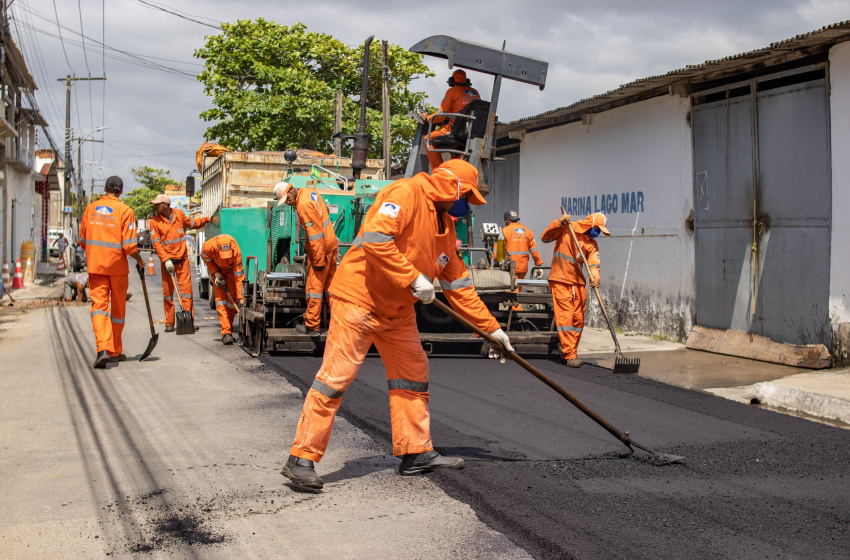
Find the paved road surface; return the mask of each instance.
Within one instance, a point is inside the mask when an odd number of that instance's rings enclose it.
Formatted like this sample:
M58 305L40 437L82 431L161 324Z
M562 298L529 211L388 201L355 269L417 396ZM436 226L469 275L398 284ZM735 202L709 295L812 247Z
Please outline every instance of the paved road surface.
M538 558L806 558L850 558L850 432L736 403L704 393L678 388L637 376L615 376L608 370L588 365L576 371L544 359L532 362L618 428L630 432L636 441L662 452L688 456L684 464L657 466L640 456L627 456L624 446L558 395L516 365L475 358L435 358L431 360L431 403L433 439L440 452L464 456L468 465L464 470L428 475L451 495L469 504L484 521ZM385 374L378 358L369 358L343 400L341 415L390 450L389 417ZM317 357L265 356L262 361L276 368L288 380L306 391L320 363ZM335 455L336 443L333 437L326 461ZM320 462L318 473L327 472Z

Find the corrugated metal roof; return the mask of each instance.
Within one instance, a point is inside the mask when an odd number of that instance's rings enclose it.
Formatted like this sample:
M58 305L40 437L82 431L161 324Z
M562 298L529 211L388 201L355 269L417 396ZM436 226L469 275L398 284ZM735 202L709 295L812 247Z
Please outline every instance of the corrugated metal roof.
M509 132L542 126L551 122L567 120L585 113L600 112L604 106L619 102L626 104L640 100L641 96L675 84L719 73L732 74L744 67L797 51L826 47L850 39L850 19L820 29L771 44L767 47L715 60L709 60L697 65L691 65L660 75L648 77L636 80L611 91L578 101L570 105L500 125L498 136L504 136Z

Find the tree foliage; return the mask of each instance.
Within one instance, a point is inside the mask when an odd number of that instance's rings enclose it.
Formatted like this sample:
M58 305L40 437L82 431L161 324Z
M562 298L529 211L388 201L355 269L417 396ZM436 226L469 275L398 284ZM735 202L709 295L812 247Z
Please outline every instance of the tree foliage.
M205 132L206 139L240 151L282 150L303 148L332 153L336 90L343 91L342 130L345 135L358 131L360 112L359 101L362 83L363 44L354 49L327 34L311 32L301 23L285 26L261 18L255 21L245 20L222 24L222 34L207 37L206 46L194 52L196 57L205 61L204 68L198 76L206 94L211 96L213 107L200 115L205 121L214 123ZM391 150L396 162L405 159L416 124L405 115L414 108L418 93L408 90L412 79L434 75L423 62L421 56L396 45L388 45L388 71L390 78ZM381 102L381 41L375 40L371 45L367 113L367 131L371 136L369 157L382 158L383 142Z
M153 213L153 207L150 201L158 195L164 193L167 186L180 184L171 178L168 170L143 166L130 168L135 180L141 185L123 196L122 201L131 208L139 219L151 217Z

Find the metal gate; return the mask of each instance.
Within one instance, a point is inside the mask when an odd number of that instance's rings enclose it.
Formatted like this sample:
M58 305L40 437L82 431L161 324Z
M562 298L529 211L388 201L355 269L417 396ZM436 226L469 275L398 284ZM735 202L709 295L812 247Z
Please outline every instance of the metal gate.
M697 324L709 327L744 330L794 344L830 343L828 315L831 198L827 70L825 63L700 92L693 97L694 184L696 263Z

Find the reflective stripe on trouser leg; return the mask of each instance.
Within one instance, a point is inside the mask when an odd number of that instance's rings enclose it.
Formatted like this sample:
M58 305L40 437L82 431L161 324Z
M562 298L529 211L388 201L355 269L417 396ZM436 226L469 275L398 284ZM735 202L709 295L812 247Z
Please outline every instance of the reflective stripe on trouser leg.
M233 321L237 311L230 302L224 289L212 282L215 305L219 321L221 335L232 334L232 329ZM229 275L222 273L222 275L225 279L230 294L234 301L238 304L235 279L232 274Z
M571 285L554 281L549 281L550 287L552 292L555 317L561 349L562 357L567 360L577 358L577 349L581 336L581 331L584 325L584 316L586 297L586 290L584 285Z
M173 326L175 323L175 307L173 302L173 298L175 294L174 286L171 277L164 264L161 264L161 274L163 293L163 305L165 317L165 324Z
M414 315L394 320L395 324L393 328L384 330L376 335L374 343L384 363L387 374L392 427L393 451L394 456L426 452L433 449L430 433L429 395L428 388L429 374L427 357L422 347Z
M319 462L325 451L331 434L336 413L341 403L341 395L356 377L378 329L382 327L384 321L370 314L368 310L332 297L331 302L331 321L325 347L323 362L316 376L313 387L308 391L299 421L295 438L290 453L295 456Z
M306 310L304 319L305 327L309 330L320 330L322 302L324 298L324 293L327 291L334 274L336 266L336 252L334 251L326 255L324 268L321 270L317 270L310 264L308 264L308 271L305 287L305 291L308 295L306 299Z
M125 317L128 276L124 275L111 276L107 275L89 274L89 297L91 301L90 313L98 352L106 350L110 355L115 356L122 352L122 343L123 321Z
M191 280L190 266L187 258L175 265L175 275L177 279L182 297L181 302L184 310L189 312L194 321L193 304L193 288Z

